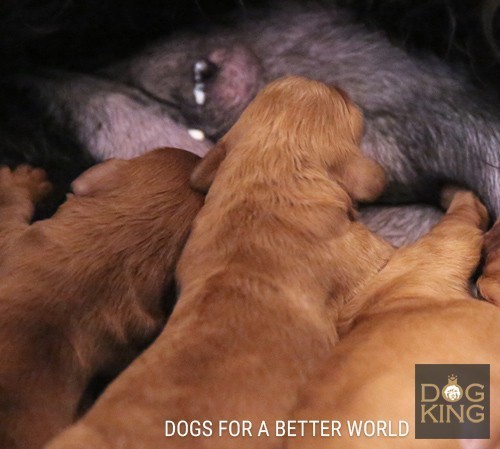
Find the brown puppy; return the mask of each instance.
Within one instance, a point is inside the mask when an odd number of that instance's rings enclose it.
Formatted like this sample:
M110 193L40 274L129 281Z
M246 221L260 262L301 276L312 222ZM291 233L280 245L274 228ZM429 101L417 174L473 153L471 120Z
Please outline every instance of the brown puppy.
M262 419L271 424L278 419L285 419L295 403L299 389L330 351L337 338L335 327L337 310L328 305L345 303L386 263L393 251L392 247L353 220L353 200L372 200L383 190L384 176L379 166L362 155L359 148L362 126L362 115L345 94L318 82L291 76L274 82L262 90L234 126L202 161L193 174L193 184L203 190L211 186L205 205L197 218L177 271L182 292L170 320L157 341L113 383L88 414L75 426L49 445L50 449L75 448L123 449L196 448L258 448L279 446L280 438L256 436ZM166 419L175 424L182 420L209 420L213 437L166 436ZM221 420L249 420L252 434L233 438L219 426Z
M431 232L412 245L397 251L386 266L340 313L343 336L319 375L308 386L292 419L340 420L342 428L341 437L337 434L332 438L314 438L309 430L304 438L289 438L287 449L316 448L354 449L377 448L496 448L500 443L500 310L492 305L472 298L468 291L468 280L479 262L482 240L482 232L488 221L485 208L471 193L460 191L455 195L446 215ZM415 439L415 364L491 364L491 440L465 441L446 439ZM399 420L406 420L410 427L408 436L350 437L348 433L348 421L392 421L396 430ZM493 252L488 259L489 265L498 264L499 253ZM447 384L445 378L436 378L436 383ZM497 276L495 281L497 290L500 280Z
M165 320L168 304L164 303L164 294L173 277L173 271L195 215L201 207L204 198L189 188L189 177L198 157L180 150L163 148L129 161L110 161L91 169L75 182L74 191L88 196L70 198L51 219L29 225L34 202L48 189L41 170L21 167L12 172L6 168L0 169L0 448L5 449L36 449L75 419L79 403L90 380L98 374L110 375L121 369L157 334Z

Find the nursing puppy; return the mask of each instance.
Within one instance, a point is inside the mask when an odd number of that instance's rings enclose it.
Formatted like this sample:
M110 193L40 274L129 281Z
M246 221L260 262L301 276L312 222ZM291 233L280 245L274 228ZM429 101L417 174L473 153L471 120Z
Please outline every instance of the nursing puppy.
M271 423L288 415L296 401L298 390L329 353L337 338L335 329L336 309L328 305L345 303L386 263L393 251L391 246L354 221L353 200L374 200L384 188L384 174L377 164L363 156L359 149L362 126L361 113L344 93L321 83L297 77L279 79L266 87L246 109L237 123L206 156L193 174L192 182L200 190L210 189L181 258L177 272L180 285L180 298L166 327L155 343L114 382L80 423L47 446L51 449L74 448L126 449L139 448L252 448L275 447L281 443L277 437L256 437L261 420ZM165 421L211 421L214 425L212 438L174 435L165 437ZM253 437L231 438L226 431L219 437L218 422L224 420L251 420Z
M488 221L485 207L470 193L461 191L456 193L444 218L430 233L411 246L398 250L384 268L340 313L340 327L343 334L331 357L303 394L293 419L332 419L341 421L344 431L341 437L327 438L313 438L309 431L306 438L290 438L286 447L290 449L313 447L318 449L333 448L413 448L449 449L454 448L499 448L500 441L500 310L491 304L473 299L468 291L468 281L480 259L482 232ZM448 439L415 439L415 364L490 364L491 411L490 430L491 440L464 441ZM411 428L408 437L368 437L352 438L347 435L347 420L371 420L392 421L396 426L399 420L406 420ZM493 245L487 259L486 276L498 269L498 245ZM496 283L496 290L487 288L495 297L490 299L498 304L500 276L487 281ZM445 376L435 382L446 386L447 380ZM492 232L492 238L498 231L498 225Z
M5 449L37 449L76 418L79 404L90 381L97 375L111 376L126 365L156 336L164 322L168 306L165 294L173 278L173 271L195 215L203 203L202 197L189 188L189 176L198 158L190 153L174 149L161 149L129 161L108 161L84 173L74 184L75 193L81 195L68 199L52 219L29 225L34 203L46 193L48 185L41 170L22 166L11 172L8 168L0 168L0 448Z

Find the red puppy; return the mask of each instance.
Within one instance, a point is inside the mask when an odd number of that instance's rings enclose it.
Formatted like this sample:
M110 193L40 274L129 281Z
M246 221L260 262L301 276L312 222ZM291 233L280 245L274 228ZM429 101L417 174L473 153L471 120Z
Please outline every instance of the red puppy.
M124 367L158 332L164 322L168 305L163 300L167 286L171 283L175 266L193 220L204 200L189 188L189 176L198 158L190 153L174 149L161 149L129 161L109 161L91 169L74 183L74 192L88 196L70 198L51 219L29 225L34 203L50 188L42 171L23 166L11 172L7 167L0 170L0 448L5 449L36 449L75 419L79 403L90 380L98 374L111 375Z
M414 244L397 250L388 263L363 290L341 309L339 325L343 335L328 361L306 388L292 419L339 420L344 431L332 438L314 437L309 430L304 438L289 438L286 449L314 448L319 449L495 449L500 447L500 310L493 305L473 298L469 292L469 279L478 265L483 240L482 233L488 222L487 210L471 192L457 191L444 218L426 235ZM471 441L455 439L415 439L415 364L490 364L490 439ZM500 229L497 225L489 234L485 273L480 287L493 302L499 302L500 282L498 271L500 254L494 239ZM393 422L395 429L400 419L409 423L409 433L390 436L388 431L377 436L370 434L352 438L348 433L348 421ZM430 404L435 409L433 418L425 417L428 422L439 419L439 406ZM449 374L435 380L437 384L445 385ZM457 416L446 417L445 411L443 420L458 421ZM475 409L470 415L475 420L481 420ZM461 428L466 429L469 422L465 418Z

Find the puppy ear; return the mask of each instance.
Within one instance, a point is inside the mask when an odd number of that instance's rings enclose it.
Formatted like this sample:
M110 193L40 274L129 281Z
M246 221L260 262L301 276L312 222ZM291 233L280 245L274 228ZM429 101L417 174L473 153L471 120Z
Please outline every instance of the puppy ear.
M90 168L83 173L76 179L72 182L71 186L73 193L77 196L92 196L96 194L111 190L121 181L121 177L119 175L120 168L129 163L129 161L116 159L109 159Z
M360 202L371 202L378 198L382 193L386 184L386 178L384 170L377 162L365 157L356 157L347 167L342 178L347 191L354 200Z
M224 143L218 142L201 160L195 168L190 178L190 183L192 188L203 193L207 193L211 185L215 178L219 166L226 156L226 149Z

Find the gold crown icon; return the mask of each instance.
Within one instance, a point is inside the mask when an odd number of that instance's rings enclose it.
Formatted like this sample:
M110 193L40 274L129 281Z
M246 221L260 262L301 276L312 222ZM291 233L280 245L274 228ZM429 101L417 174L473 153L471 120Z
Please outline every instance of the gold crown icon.
M457 379L458 381L458 376L454 374L452 374L448 376L448 379L450 383L456 383Z

